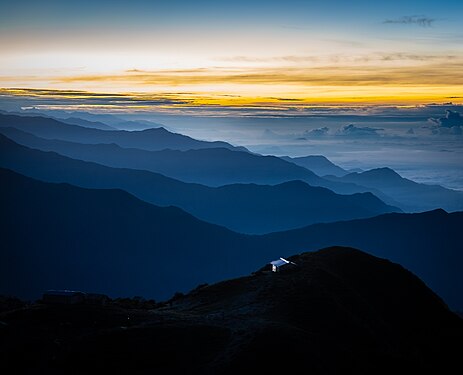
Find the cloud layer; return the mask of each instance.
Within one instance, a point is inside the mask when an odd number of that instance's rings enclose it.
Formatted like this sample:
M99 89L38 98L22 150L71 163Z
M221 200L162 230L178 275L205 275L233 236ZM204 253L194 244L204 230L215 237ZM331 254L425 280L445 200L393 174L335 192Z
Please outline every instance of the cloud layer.
M357 137L374 137L379 136L379 132L385 130L383 129L367 127L358 127L354 124L350 124L348 125L343 126L338 130L337 134L342 136Z
M432 27L433 23L437 20L423 15L413 15L411 16L404 16L400 18L394 19L388 19L384 21L383 22L383 23L388 24L397 24L416 25L422 27Z
M430 118L430 121L435 125L432 130L434 134L453 134L458 135L462 134L463 130L463 116L458 112L447 109L445 117L435 118Z
M69 84L81 82L97 82L128 83L136 85L153 86L172 86L218 84L268 85L273 84L281 84L311 86L383 86L406 85L442 85L442 81L449 85L463 85L463 77L460 73L463 69L463 58L435 62L435 57L418 56L413 56L414 60L427 61L429 63L411 66L393 66L372 64L368 65L330 65L306 67L295 67L221 68L147 71L135 70L128 71L118 74L79 75L52 78L55 82ZM383 60L388 61L396 59L396 55L383 55Z

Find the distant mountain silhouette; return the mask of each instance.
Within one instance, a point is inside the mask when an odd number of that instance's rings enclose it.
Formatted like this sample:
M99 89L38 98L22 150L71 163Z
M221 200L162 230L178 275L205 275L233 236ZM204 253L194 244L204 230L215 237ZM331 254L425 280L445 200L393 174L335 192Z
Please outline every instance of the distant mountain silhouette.
M134 121L122 121L114 122L110 125L120 130L127 130L131 131L138 130L144 130L153 128L157 128L161 127L165 128L170 131L164 124L143 120L138 120Z
M83 121L87 121L91 123L95 123L104 124L105 126L109 126L114 129L123 130L143 130L151 128L155 128L164 127L164 124L153 122L154 121L138 120L128 121L123 118L112 114L102 113L91 113L83 111L78 111L48 110L29 109L19 113L15 112L4 112L2 113L26 116L39 116L53 118L59 121L63 121L69 118L74 118Z
M396 208L386 205L370 193L347 195L338 195L329 190L310 186L302 182L295 181L273 186L237 184L214 188L181 182L156 173L138 170L109 168L98 164L75 160L53 153L34 150L19 145L0 134L0 166L14 170L31 177L50 182L64 182L87 188L118 188L123 189L148 202L162 206L175 205L204 220L221 225L243 233L263 233L300 227L319 222L327 222L373 216L388 212L398 212ZM79 145L49 141L44 142L37 138L33 141L47 149L49 145L66 154L78 153L82 152L87 155L92 152L104 155L106 149L118 162L130 157L132 152L138 156L145 151L121 149L121 156L114 152L115 145Z
M248 183L253 182L274 184L296 179L318 183L324 182L312 172L272 156L264 156L242 152L236 152L223 148L184 151L174 150L150 151L132 148L123 148L115 144L85 144L59 140L52 140L41 138L14 128L0 128L0 132L26 146L46 151L54 151L62 155L81 160L92 161L112 167L140 169L159 173L188 182L197 182L212 186L219 186L232 183Z
M104 134L105 139L85 141L74 144L60 142L54 139L42 140L31 137L26 134L13 131L6 126L2 127L0 120L0 132L8 135L23 144L44 150L52 150L70 157L101 163L109 166L124 167L154 171L187 182L195 182L213 186L219 186L236 183L277 184L294 180L304 181L311 185L324 187L334 191L339 194L349 194L371 192L389 205L394 206L394 201L379 191L354 184L331 181L321 178L311 171L273 156L264 156L247 152L238 152L241 148L232 148L234 152L222 147L193 150L182 152L175 150L165 150L150 153L144 152L149 146L138 147L125 145L108 138L107 134L156 132L160 129L152 129L142 132L114 132L99 131L98 135ZM151 133L152 139L147 136L146 142L159 142L162 137L162 132L158 134ZM43 138L61 138L50 135L37 135ZM93 147L84 146L79 143L97 144ZM116 147L117 146L133 148L129 150ZM40 125L36 128L48 129ZM217 144L213 142L206 145ZM163 130L168 134L173 134Z
M247 373L386 375L396 371L412 374L445 374L454 372L460 365L463 346L463 320L448 310L444 303L415 276L401 266L351 248L334 247L311 253L305 253L289 258L298 265L292 272L273 273L260 271L250 276L199 287L185 296L178 295L166 304L159 304L152 311L135 308L121 308L115 300L104 306L74 305L70 306L34 305L4 312L2 316L3 327L0 339L0 368L18 373L66 373L70 369L77 374L91 371L106 373L238 374Z
M424 211L438 208L442 208L449 211L454 211L463 210L463 192L447 189L438 185L430 185L417 183L402 177L396 172L389 168L378 168L360 173L352 173L340 178L332 177L327 177L334 181L347 182L358 184L380 190L388 196L394 199L394 202L399 204L399 207L407 211Z
M285 156L281 158L285 160L308 169L314 172L319 176L332 175L339 177L341 177L349 173L349 172L333 163L325 157L320 155L308 155L310 156L298 157L291 157Z
M124 147L130 147L151 150L160 150L168 148L173 149L183 150L220 147L241 150L246 150L242 147L235 147L225 142L220 141L212 142L200 141L180 134L172 133L163 128L156 128L139 131L108 131L67 124L51 118L8 115L0 114L0 127L13 127L31 133L40 137L51 139L58 139L82 143L94 144L99 143L114 143Z
M373 218L327 224L317 224L302 229L259 236L240 235L224 228L202 222L176 208L161 208L150 205L120 190L98 190L84 189L68 185L40 182L7 170L1 170L0 201L0 224L3 248L0 254L0 293L35 299L43 289L82 289L118 295L143 295L147 297L166 298L176 291L186 291L201 283L210 282L246 274L268 261L303 251L309 251L336 244L360 248L372 254L390 259L403 265L419 276L454 309L463 310L463 276L461 269L463 254L460 249L463 213L448 214L441 210L418 214L387 214Z
M69 113L65 112L63 117L58 117L46 114L39 111L33 110L28 110L24 112L12 112L0 111L0 114L17 116L24 117L37 117L50 118L67 124L80 126L87 128L93 128L103 130L117 130L116 128L106 124L99 121L93 121L82 119L77 117L69 116Z
M61 119L61 121L67 124L75 125L87 128L91 128L103 130L117 130L116 128L108 125L101 122L90 121L81 119L76 117L68 117L70 118Z

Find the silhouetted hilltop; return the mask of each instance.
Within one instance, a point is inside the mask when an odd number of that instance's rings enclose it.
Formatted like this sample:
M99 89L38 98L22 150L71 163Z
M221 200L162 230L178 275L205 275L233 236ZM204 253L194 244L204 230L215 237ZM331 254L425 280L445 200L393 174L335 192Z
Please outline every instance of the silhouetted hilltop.
M181 182L156 173L127 169L115 169L92 163L75 160L53 153L34 150L21 146L0 134L0 166L11 169L32 177L51 182L64 182L87 188L118 188L123 189L148 202L163 206L174 205L184 209L201 219L225 226L236 231L247 233L263 233L300 227L319 222L327 222L373 216L383 213L399 211L387 205L371 194L338 195L324 188L313 187L301 182L270 186L236 184L215 188ZM92 152L96 146L98 151L119 146L111 145L73 145L66 144L58 149L66 154L66 149L78 152ZM130 150L121 149L122 157L127 154ZM17 129L3 129L17 134ZM222 149L231 154L245 154ZM185 165L191 165L185 158Z
M98 129L103 130L117 130L117 129L101 122L84 120L76 117L70 117L62 119L57 121L61 121L67 124L81 126L81 127Z
M163 124L151 121L136 119L138 120L127 120L123 117L112 114L104 113L93 113L82 111L66 111L54 109L52 110L36 110L36 111L28 109L19 115L27 115L51 117L61 121L71 118L92 122L90 123L100 123L119 130L143 130L153 128L166 127ZM9 113L13 115L17 113Z
M443 298L454 309L463 309L463 298L461 294L463 287L463 276L460 271L463 260L460 235L463 222L463 212L448 213L441 209L418 214L386 214L372 218L325 224L316 224L305 228L289 231L269 234L262 237L264 241L274 246L278 244L286 246L296 252L336 245L349 246L365 250L369 253L398 263L411 270Z
M463 192L447 189L438 185L430 185L417 183L402 177L396 172L389 168L379 168L359 173L351 173L342 177L324 176L334 181L349 182L380 190L385 194L390 197L403 209L407 211L423 211L440 208L450 211L454 211L463 210Z
M73 373L86 373L90 371L113 371L145 374L154 372L204 374L268 373L355 374L389 374L397 369L409 373L446 373L459 364L463 340L463 321L448 310L444 303L415 276L397 264L368 255L356 249L335 247L312 253L305 253L291 257L298 267L288 272L275 273L260 271L250 276L199 287L185 296L179 296L153 310L125 309L116 304L99 307L91 306L36 306L1 314L5 326L0 341L1 366L14 366L15 370L31 370L58 373L72 369Z
M152 121L142 120L137 120L135 121L123 121L111 122L111 126L112 126L120 130L127 130L131 131L142 130L153 128L157 128L162 127L166 128L164 124L158 123Z
M40 111L34 110L28 110L23 112L14 112L0 111L0 114L7 115L12 116L10 115L25 117L41 117L46 118L53 119L66 124L75 125L87 128L91 128L103 130L116 130L116 128L99 121L95 121L87 120L74 116L67 112L62 111L56 111L57 116L49 115ZM63 117L58 117L61 115ZM55 114L55 111L52 112Z
M383 167L381 168L377 168L359 173L355 172L354 171L353 175L357 174L361 174L363 178L368 179L384 179L383 183L390 182L398 182L402 180L403 179L397 172L392 169L388 167Z
M332 175L336 176L341 177L349 173L349 172L338 166L325 157L321 155L308 155L310 156L298 157L281 157L285 160L308 169L314 172L319 176Z

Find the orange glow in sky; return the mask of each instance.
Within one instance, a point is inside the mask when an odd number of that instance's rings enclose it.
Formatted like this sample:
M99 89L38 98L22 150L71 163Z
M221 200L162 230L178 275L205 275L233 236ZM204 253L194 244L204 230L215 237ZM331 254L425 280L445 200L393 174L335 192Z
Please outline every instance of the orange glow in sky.
M405 16L412 5L365 7L364 1L335 9L307 2L295 2L294 7L271 2L264 8L239 2L232 6L204 4L191 7L183 1L181 7L155 5L142 1L139 10L115 3L113 8L85 5L36 6L32 1L18 1L29 6L0 6L0 43L2 50L0 57L0 86L4 95L31 95L57 98L67 96L62 91L72 90L93 93L118 94L135 97L141 102L154 96L186 101L188 106L214 105L223 106L263 106L300 107L312 105L373 104L413 105L437 102L463 103L463 47L460 20L445 13L445 18L438 16L444 9L429 5L430 16ZM32 92L18 89L50 90Z

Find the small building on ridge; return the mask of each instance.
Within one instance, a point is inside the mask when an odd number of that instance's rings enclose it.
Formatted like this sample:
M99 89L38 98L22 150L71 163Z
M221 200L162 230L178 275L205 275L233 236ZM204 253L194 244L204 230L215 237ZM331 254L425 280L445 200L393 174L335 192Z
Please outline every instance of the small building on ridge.
M279 259L274 261L270 262L272 272L279 272L283 270L290 269L294 268L294 266L298 266L293 262L292 262L280 257Z

